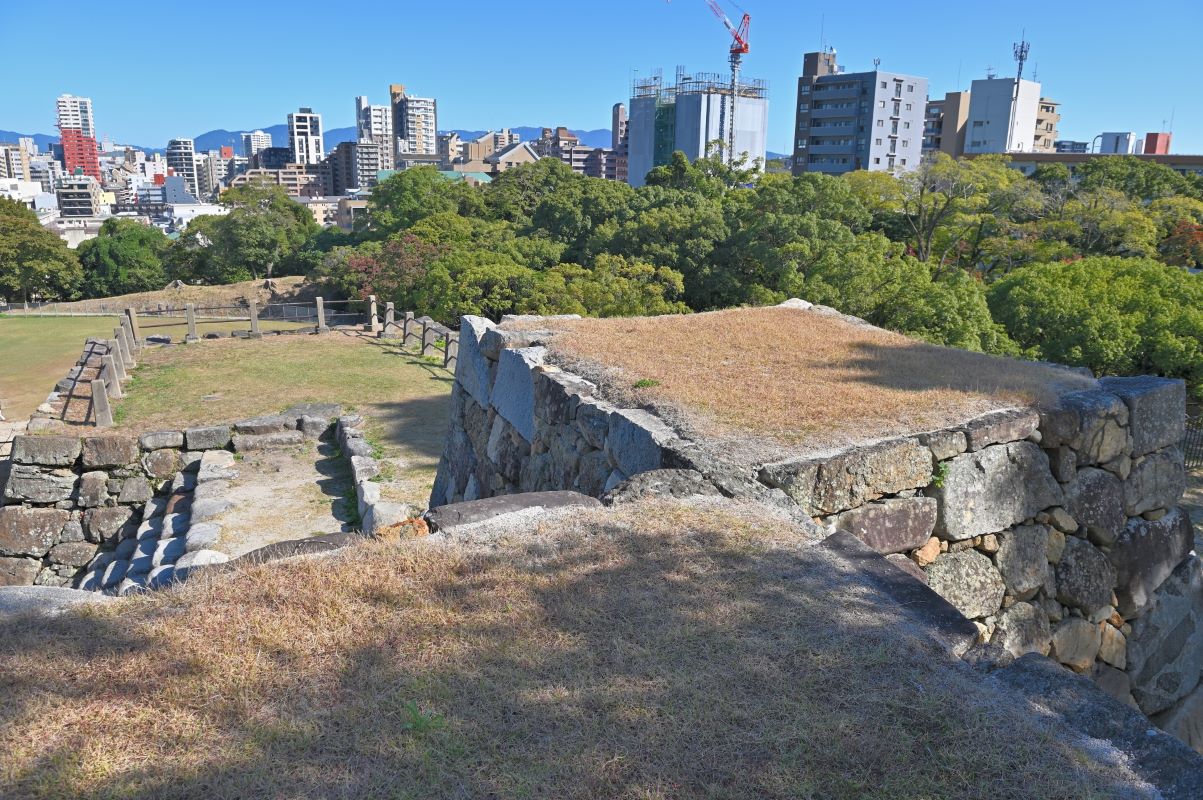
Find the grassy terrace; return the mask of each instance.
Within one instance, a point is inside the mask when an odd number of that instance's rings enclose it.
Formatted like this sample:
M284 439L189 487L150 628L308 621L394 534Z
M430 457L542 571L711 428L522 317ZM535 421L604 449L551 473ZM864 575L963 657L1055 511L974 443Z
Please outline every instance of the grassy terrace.
M1058 387L1087 386L1093 381L1060 369L922 343L907 337L803 310L773 307L740 309L683 316L595 319L555 323L566 332L552 340L552 351L593 378L609 374L604 383L630 403L651 403L681 410L694 428L719 436L740 437L749 432L785 445L828 446L938 428L995 407L1045 402Z
M1090 771L1087 760L1043 729L1041 717L988 687L969 669L950 669L939 654L900 629L896 610L854 600L832 605L824 577L799 581L798 530L728 511L665 504L577 515L476 547L417 541L365 544L335 557L196 579L182 587L31 625L19 620L0 624L0 780L5 798L485 797L500 798L1094 798L1120 796L1126 779L1116 771Z
M447 422L451 375L440 367L400 348L396 343L345 331L321 335L268 337L257 341L227 339L202 342L196 345L146 349L123 398L115 403L115 415L119 429L138 432L230 421L277 412L299 402L338 402L369 417L368 436L379 446L381 457L395 463L382 489L388 498L425 505L441 450Z

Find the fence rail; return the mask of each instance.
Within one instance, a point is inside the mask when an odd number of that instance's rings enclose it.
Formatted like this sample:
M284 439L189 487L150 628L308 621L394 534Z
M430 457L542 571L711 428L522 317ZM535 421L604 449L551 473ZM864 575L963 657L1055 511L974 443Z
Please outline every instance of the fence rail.
M1203 415L1187 419L1183 450L1185 459L1185 466L1188 471L1203 470Z

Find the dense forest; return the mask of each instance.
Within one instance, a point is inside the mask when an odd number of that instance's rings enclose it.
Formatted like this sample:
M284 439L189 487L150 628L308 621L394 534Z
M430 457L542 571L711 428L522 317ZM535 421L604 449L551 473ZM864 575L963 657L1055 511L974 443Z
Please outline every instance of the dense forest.
M396 174L373 190L364 226L353 233L316 227L307 211L276 187L244 186L223 194L229 215L196 218L177 241L135 222L114 220L72 254L24 208L0 200L0 294L11 298L100 296L160 288L169 281L220 283L286 274L305 274L352 298L371 294L452 323L460 314L575 313L601 316L680 313L802 297L930 341L983 351L1084 365L1104 374L1155 373L1186 378L1203 395L1203 179L1135 158L1115 157L1082 163L1073 175L1062 165L1045 165L1029 177L1008 166L1005 155L956 160L941 156L900 177L874 171L841 176L764 174L709 158L690 163L678 152L671 163L651 171L643 188L578 176L558 161L547 159L505 172L481 188L447 180L428 167Z

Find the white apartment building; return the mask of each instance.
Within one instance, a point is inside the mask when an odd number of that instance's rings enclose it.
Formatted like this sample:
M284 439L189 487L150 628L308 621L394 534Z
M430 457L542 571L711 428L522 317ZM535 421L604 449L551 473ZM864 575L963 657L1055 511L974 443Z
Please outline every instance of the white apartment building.
M437 101L433 98L425 98L408 95L403 85L390 85L390 94L392 113L393 128L397 141L397 154L438 155L437 126Z
M198 178L197 163L193 139L169 139L166 151L166 160L167 166L174 174L183 178L188 191L195 197L201 196Z
M242 141L243 155L249 159L262 150L272 146L272 142L271 135L261 130L257 130L249 133L244 133L241 135Z
M311 108L301 107L299 111L288 115L289 143L291 154L291 163L302 164L319 164L324 156L321 115L313 112Z
M84 136L95 138L95 129L91 99L67 94L58 96L56 103L57 124L60 129L79 129Z
M358 96L356 100L356 113L357 143L373 143L378 146L380 169L393 169L394 160L392 108L385 105L371 105L366 96Z
M1016 97L1016 80L1012 78L989 78L972 81L970 100L965 130L965 154L1030 152L1034 149L1033 132L1037 130L1037 120L1041 99L1041 84L1027 80L1020 80Z

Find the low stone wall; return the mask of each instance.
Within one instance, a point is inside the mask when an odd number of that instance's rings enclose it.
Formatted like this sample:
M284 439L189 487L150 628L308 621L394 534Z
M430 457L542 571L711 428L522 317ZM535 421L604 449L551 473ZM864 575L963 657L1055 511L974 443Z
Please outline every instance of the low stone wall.
M415 515L415 510L405 504L382 501L380 484L374 480L380 473L380 466L373 454L373 449L364 436L363 427L365 420L360 414L339 416L335 429L335 436L343 456L349 463L355 488L357 507L363 534L373 536L378 535L387 527L401 523Z
M463 318L450 426L430 506L520 492L572 489L614 502L633 494L720 494L775 503L827 529L849 531L942 595L977 626L980 637L1018 655L1037 651L1092 677L1111 694L1135 706L1203 752L1203 570L1194 554L1191 522L1177 505L1184 489L1183 455L1185 392L1183 382L1149 377L1101 379L1095 389L1067 393L1050 409L1013 408L993 412L956 427L888 440L827 455L749 466L724 463L644 409L617 408L598 397L595 385L546 363L546 332L502 330L478 316Z

